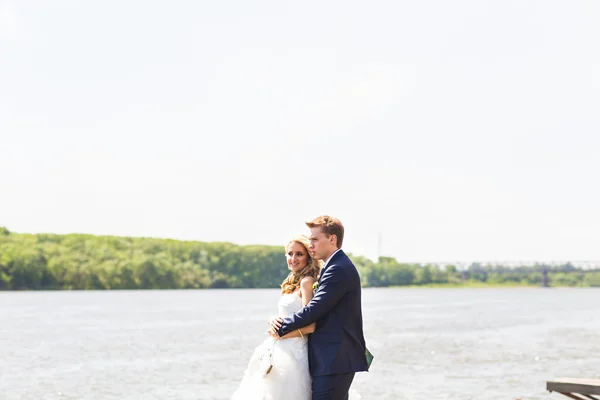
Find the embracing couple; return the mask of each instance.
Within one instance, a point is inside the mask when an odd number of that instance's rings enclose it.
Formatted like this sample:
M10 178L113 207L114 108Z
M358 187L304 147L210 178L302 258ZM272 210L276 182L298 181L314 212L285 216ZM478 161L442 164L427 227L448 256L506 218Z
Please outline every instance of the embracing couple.
M278 316L269 321L269 337L254 351L239 387L231 400L326 400L340 400L360 398L354 389L350 395L349 389L356 372L368 370L368 366L362 322L360 279L356 268L346 254L341 250L344 234L344 227L338 219L328 216L320 216L305 224L310 228L310 237L299 236L290 241L285 248L287 263L290 273L281 285L282 295L278 303Z

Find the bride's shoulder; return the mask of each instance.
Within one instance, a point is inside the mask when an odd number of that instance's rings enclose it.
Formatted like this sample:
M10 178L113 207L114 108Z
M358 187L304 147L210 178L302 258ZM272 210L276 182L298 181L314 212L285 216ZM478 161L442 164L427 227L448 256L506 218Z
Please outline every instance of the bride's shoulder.
M300 283L301 286L306 287L312 287L313 283L316 281L315 278L314 278L310 276L306 276L304 277L303 277Z

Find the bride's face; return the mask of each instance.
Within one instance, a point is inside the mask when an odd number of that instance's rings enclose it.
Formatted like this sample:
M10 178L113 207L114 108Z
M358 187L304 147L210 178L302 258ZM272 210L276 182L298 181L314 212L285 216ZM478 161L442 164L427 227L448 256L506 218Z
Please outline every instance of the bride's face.
M304 246L297 242L293 242L288 245L287 249L286 256L288 267L291 271L295 272L299 272L307 266L309 260L309 256Z

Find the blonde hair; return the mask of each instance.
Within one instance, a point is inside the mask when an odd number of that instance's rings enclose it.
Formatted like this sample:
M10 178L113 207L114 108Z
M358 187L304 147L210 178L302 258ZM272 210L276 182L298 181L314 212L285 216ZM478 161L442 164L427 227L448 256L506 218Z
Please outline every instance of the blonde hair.
M305 236L301 235L294 238L285 246L286 251L290 244L294 243L298 243L303 246L308 256L308 262L306 267L296 273L291 271L281 285L282 290L282 294L289 294L295 292L300 287L300 283L304 277L310 276L316 280L318 280L321 270L323 262L314 258L309 250L309 239Z

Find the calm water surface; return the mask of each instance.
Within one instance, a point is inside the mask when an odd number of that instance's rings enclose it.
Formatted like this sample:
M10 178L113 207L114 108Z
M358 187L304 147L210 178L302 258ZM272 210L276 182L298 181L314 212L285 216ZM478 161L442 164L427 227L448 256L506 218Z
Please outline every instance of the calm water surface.
M276 313L278 290L201 290L193 291L5 292L0 292L0 400L24 399L227 399L237 386L254 347L266 337L266 318ZM365 399L560 399L560 395L547 393L544 388L546 379L561 376L600 378L600 289L363 289L363 303L366 340L375 357L370 373L358 373L353 385Z

